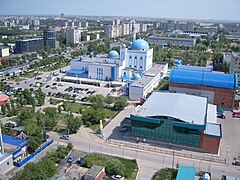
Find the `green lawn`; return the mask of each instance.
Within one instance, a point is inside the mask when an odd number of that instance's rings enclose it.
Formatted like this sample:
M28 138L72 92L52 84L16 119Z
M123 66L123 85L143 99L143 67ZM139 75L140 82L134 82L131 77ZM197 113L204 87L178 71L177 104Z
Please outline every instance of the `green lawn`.
M82 110L88 107L89 105L82 104L80 103L68 102L66 101L67 106L69 111L76 113L79 113L79 109L82 108ZM115 110L114 110L107 108L103 108L103 111L106 116L106 118L110 118L116 113L118 112Z
M152 179L155 180L171 180L172 174L172 169L168 168L164 168L166 169L161 169L155 173ZM177 175L177 171L175 168L173 171L173 179L175 180Z
M55 105L60 103L61 102L63 101L61 100L50 98L50 104L51 104Z
M57 132L67 129L66 120L66 118L67 114L64 114L62 113L58 115L58 122L56 126L54 127L54 131L58 131Z
M75 113L79 113L79 109L82 108L83 109L87 108L87 105L82 104L78 103L71 102L65 101L66 105L67 103L68 110Z
M138 171L138 168L136 160L131 160L118 157L105 155L97 154L93 153L95 154L89 154L84 157L85 161L85 162L84 166L89 168L93 165L95 164L96 165L103 166L106 168L106 172L109 176L118 174L124 176L126 180L131 180L136 179L136 175Z

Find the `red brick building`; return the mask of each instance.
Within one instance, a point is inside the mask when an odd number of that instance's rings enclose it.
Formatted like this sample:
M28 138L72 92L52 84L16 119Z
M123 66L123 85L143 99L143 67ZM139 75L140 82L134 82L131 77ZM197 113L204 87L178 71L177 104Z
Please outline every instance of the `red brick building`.
M208 98L208 102L227 109L233 109L235 105L234 102L236 91L238 88L238 78L236 74L224 74L212 72L208 72L200 71L189 70L173 69L170 74L169 81L169 92L176 92L183 93L200 96Z

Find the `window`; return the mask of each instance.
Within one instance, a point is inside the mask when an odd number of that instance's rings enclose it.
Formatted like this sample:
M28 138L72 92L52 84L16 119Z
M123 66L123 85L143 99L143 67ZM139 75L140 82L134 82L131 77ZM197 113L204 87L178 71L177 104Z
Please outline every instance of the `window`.
M9 162L7 162L7 165L9 165Z

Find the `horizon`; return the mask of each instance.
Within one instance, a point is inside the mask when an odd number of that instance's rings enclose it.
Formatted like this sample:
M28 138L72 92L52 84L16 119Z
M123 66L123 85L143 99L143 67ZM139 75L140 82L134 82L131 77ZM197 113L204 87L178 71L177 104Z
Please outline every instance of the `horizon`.
M103 16L110 17L108 16L119 17L140 17L162 19L177 19L196 20L219 21L240 21L240 12L237 7L240 7L240 1L236 0L197 0L193 2L190 0L183 0L180 2L176 0L170 0L167 2L160 2L156 0L150 0L147 2L141 0L133 0L129 2L126 0L122 0L120 4L115 5L113 0L103 0L100 2L96 0L84 0L81 2L74 0L69 1L63 0L53 0L48 2L47 0L42 0L41 2L28 0L23 0L20 2L17 0L2 0L0 11L0 16L13 16L17 15L28 16L50 16L59 15L63 13L67 16ZM137 7L135 2L138 2ZM225 8L229 6L232 8ZM57 2L58 6L55 6ZM94 8L90 7L94 6Z

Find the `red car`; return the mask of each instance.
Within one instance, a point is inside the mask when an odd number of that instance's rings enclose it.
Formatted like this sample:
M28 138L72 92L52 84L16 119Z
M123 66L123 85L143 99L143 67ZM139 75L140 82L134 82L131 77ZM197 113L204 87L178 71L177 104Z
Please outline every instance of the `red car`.
M233 116L235 117L239 116L237 117L240 117L240 111L238 111L234 110L232 113Z

